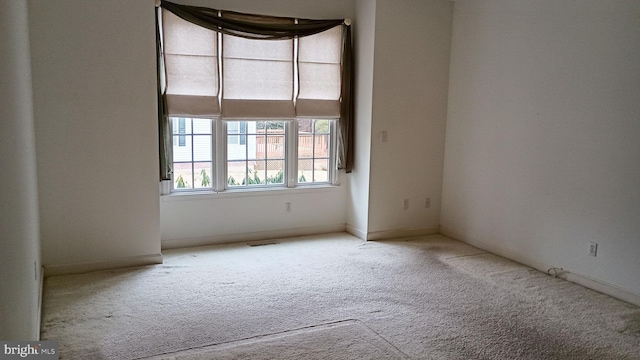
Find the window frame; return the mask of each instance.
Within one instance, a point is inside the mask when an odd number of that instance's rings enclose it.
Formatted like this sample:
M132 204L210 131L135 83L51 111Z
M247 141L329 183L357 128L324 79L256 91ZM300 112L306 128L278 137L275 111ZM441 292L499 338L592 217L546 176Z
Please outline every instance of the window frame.
M171 183L168 194L196 194L205 192L222 193L236 193L260 191L268 191L286 189L307 189L326 186L338 186L338 171L335 166L337 158L337 119L329 118L316 119L329 121L329 165L327 169L327 181L314 181L300 182L298 176L298 162L299 127L298 119L290 119L240 120L236 119L230 120L224 120L219 117L206 117L170 116L169 120L173 129L173 122L180 118L189 119L208 119L211 123L211 165L212 173L210 177L211 181L211 187L175 188L175 169L171 174ZM229 121L283 121L285 130L284 175L284 183L237 186L228 186L228 152L227 131ZM245 128L245 136L247 136L248 124ZM173 134L172 138L182 134ZM173 152L174 145L172 142L171 151ZM192 160L193 158L193 146L192 148Z
M180 116L178 117L170 117L170 123L172 131L171 141L172 163L172 167L170 192L177 192L206 191L212 187L197 187L195 186L196 172L196 164L201 163L210 163L210 174L207 174L213 187L214 182L213 179L215 175L215 152L214 148L215 144L213 124L209 118L199 117L190 117ZM177 164L190 164L191 170L191 177L187 180L191 180L191 188L180 188L176 187L175 169ZM197 159L197 154L195 150L195 139L199 137L207 137L211 138L210 150L208 160ZM183 151L188 150L189 156L189 160L175 161L175 149L174 138L179 138L177 147ZM195 132L194 119L203 120L210 120L209 126L210 132ZM185 146L182 146L181 137L185 137ZM181 120L185 122L184 132L181 126Z

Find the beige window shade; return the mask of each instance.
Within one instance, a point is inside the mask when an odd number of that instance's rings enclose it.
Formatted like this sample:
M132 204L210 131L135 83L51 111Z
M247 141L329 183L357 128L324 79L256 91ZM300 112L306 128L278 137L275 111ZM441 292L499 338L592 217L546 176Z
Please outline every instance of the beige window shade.
M167 11L163 11L163 45L166 74L166 94L168 111L169 115L178 116L218 116L220 112L219 99L218 52L217 33L202 27L186 21Z
M296 104L296 114L300 117L340 117L341 67L342 35L342 26L337 26L329 30L313 35L299 38L298 55L299 92Z
M295 113L293 101L293 81L294 77L293 50L293 40L253 40L235 36L223 35L223 84L222 117L227 118L247 119L252 118L295 118Z

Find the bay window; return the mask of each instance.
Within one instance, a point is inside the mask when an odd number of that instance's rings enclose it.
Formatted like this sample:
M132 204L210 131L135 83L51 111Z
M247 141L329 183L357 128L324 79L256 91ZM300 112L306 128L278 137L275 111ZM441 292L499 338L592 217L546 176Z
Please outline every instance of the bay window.
M351 156L349 149L352 134L351 41L350 27L342 20L311 20L246 14L177 4L161 0L157 21L158 78L161 180L171 179L175 191L206 189L218 191L265 187L291 187L335 183L338 168L350 171Z

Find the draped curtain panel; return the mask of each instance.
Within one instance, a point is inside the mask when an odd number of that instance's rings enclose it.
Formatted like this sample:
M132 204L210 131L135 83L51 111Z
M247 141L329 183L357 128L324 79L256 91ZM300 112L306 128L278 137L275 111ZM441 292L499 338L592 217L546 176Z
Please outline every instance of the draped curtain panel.
M224 119L270 119L323 118L338 119L338 145L337 168L351 172L353 161L353 86L353 72L351 28L343 19L329 20L299 19L248 14L177 4L162 0L157 11L158 110L160 141L160 180L169 180L172 172L170 116L217 117Z

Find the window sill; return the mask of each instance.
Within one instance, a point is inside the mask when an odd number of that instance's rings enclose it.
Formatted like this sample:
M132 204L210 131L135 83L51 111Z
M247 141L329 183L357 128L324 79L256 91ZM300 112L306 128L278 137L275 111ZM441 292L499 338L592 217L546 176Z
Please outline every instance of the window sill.
M238 189L226 190L222 192L217 192L209 190L195 191L187 191L175 192L160 196L161 200L170 202L175 201L187 201L204 200L224 198L241 198L263 196L300 195L298 194L339 191L341 185L335 185L327 184L325 185L320 185L298 186L294 188L280 187L245 189Z

